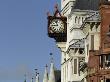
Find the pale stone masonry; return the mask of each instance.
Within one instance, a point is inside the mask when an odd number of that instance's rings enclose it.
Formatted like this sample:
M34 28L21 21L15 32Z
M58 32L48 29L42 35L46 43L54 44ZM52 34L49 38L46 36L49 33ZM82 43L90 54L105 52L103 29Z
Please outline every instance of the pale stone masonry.
M91 50L91 48L95 48L93 49L98 50L99 48L100 39L99 37L100 27L99 25L96 30L96 27L98 20L99 22L99 14L98 10L99 6L99 0L61 0L61 10L62 15L66 16L67 18L67 42L60 42L56 43L57 45L61 50L61 82L87 82L87 71L86 69L88 61L89 55L89 50ZM97 22L96 23L96 24L92 24L93 21ZM93 26L93 30L91 30L91 25L93 25ZM85 24L85 22L87 22L89 21L90 23ZM93 44L92 45L92 40L95 43Z
M61 11L62 17L67 17L67 41L63 42L62 40L61 42L57 41L56 42L57 47L60 48L61 54L61 82L110 82L110 0L61 0ZM57 36L59 37L57 38L63 38L61 37ZM53 37L54 39L56 38L54 37Z
M48 72L47 65L46 65L44 74L43 81L44 82L48 82L48 78L49 80L48 76Z

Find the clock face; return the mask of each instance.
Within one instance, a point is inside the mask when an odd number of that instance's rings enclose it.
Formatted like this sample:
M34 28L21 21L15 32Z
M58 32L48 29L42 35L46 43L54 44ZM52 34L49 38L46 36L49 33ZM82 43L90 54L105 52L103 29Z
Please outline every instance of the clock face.
M51 33L63 33L64 31L64 24L62 20L60 19L53 19L50 23L49 28Z

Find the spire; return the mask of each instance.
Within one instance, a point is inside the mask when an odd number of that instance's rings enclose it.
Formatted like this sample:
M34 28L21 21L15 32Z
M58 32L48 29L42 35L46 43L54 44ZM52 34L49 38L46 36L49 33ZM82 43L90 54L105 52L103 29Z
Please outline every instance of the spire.
M43 82L48 82L48 74L47 67L48 67L46 63L45 69L44 78L43 77Z
M37 75L37 73L38 69L35 69L36 77Z
M31 82L33 82L33 78L32 76Z
M58 4L55 4L54 9L54 16L59 17L61 17L61 14L58 8Z
M52 64L53 62L53 55L54 54L50 53L51 59L50 58L51 62Z
M39 73L37 73L36 80L36 82L39 82Z
M36 82L39 82L39 75L38 71L37 73L38 69L35 69L36 73L36 77L35 78Z
M24 82L26 82L26 74L24 75L25 79Z
M50 70L49 78L49 82L55 82L55 72L54 68L53 57L51 57L51 61ZM49 54L52 56L52 53Z

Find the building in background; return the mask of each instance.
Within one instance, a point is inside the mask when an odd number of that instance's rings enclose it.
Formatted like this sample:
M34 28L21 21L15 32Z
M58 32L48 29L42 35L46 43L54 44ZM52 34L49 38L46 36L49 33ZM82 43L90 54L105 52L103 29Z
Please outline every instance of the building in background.
M61 71L56 68L55 68L53 60L53 56L51 59L50 68L49 67L50 73L48 75L48 65L46 64L44 72L43 80L42 78L41 82L61 82ZM40 82L40 78L39 80L40 77L39 76L38 69L35 69L35 74L36 72L35 76L32 77L30 82ZM28 82L26 80L26 74L25 77L24 82ZM49 54L52 55L52 54L53 53Z
M48 66L46 65L43 79L43 82L61 82L61 71L56 69L54 66L53 60L52 62L51 60L50 69L50 73L48 75Z

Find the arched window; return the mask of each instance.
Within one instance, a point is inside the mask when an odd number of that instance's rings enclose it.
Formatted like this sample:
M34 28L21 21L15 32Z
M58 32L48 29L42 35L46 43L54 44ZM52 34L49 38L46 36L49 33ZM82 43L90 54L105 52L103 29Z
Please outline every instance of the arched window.
M75 24L77 21L77 15L75 18Z
M84 19L82 16L82 24L84 20Z
M77 59L74 59L74 74L77 74Z
M80 22L80 16L78 19L78 25Z

